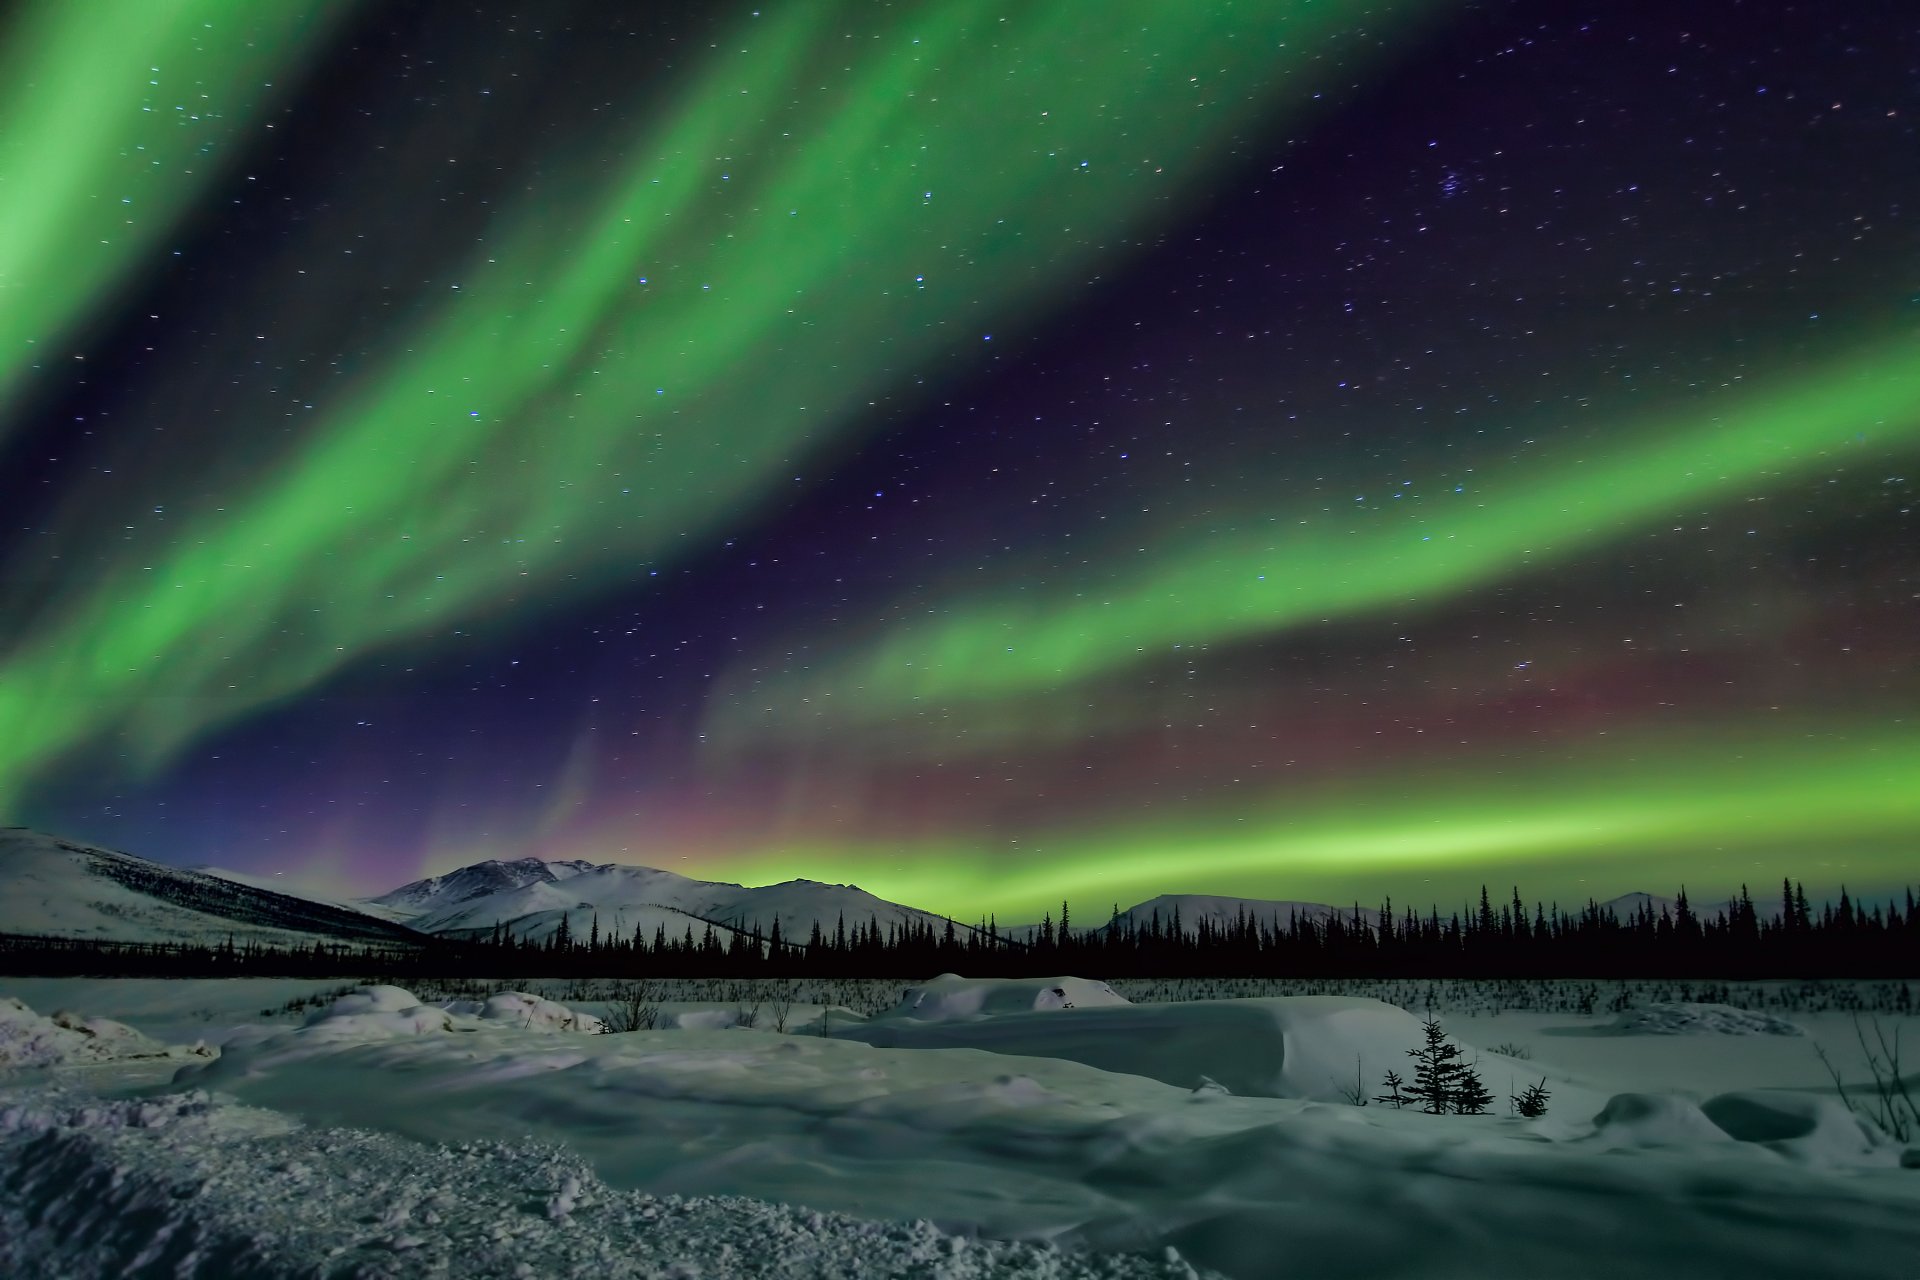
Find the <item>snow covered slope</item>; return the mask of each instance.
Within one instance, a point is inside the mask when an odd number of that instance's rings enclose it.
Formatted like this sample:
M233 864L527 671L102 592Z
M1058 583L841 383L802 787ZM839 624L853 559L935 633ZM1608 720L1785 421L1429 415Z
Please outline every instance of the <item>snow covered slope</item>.
M310 944L317 938L353 941L417 941L417 934L407 928L357 912L20 828L0 828L0 932L124 941L221 941L229 936L283 945Z

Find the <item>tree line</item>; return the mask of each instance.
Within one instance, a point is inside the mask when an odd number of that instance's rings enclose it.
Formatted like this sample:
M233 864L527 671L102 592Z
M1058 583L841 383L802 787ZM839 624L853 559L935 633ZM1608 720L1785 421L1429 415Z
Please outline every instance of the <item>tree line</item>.
M1901 901L1860 905L1846 893L1814 912L1801 885L1783 881L1778 908L1763 917L1746 888L1710 916L1694 910L1683 887L1671 909L1643 904L1625 915L1591 901L1573 913L1537 901L1530 912L1518 894L1495 908L1484 886L1478 903L1450 913L1395 911L1391 902L1320 916L1263 916L1243 908L1232 920L1183 921L1177 910L1140 921L1115 910L1103 925L1078 930L1068 903L1023 937L1012 937L990 917L971 927L913 919L814 922L805 938L721 921L690 921L679 933L603 930L596 915L579 935L564 915L552 935L534 940L500 924L483 936L458 940L421 935L417 942L325 942L288 947L243 940L132 943L0 935L0 972L45 975L259 976L326 977L357 973L397 976L878 977L957 971L977 976L1035 976L1072 971L1100 977L1292 977L1625 978L1685 975L1712 978L1909 976L1920 969L1920 909L1910 888Z

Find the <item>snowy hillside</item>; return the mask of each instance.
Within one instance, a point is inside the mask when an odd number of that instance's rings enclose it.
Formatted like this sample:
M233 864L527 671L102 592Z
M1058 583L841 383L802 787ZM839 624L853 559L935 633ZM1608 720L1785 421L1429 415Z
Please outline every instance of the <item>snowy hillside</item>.
M279 945L309 945L318 938L354 941L414 941L418 936L407 928L355 911L20 828L0 828L0 932L119 941L223 941L229 936Z
M278 876L247 873L212 865L202 865L189 868L194 872L273 893L297 898L369 916L392 923L403 924L410 919L413 913L378 904L369 900L343 900L313 893L285 883Z

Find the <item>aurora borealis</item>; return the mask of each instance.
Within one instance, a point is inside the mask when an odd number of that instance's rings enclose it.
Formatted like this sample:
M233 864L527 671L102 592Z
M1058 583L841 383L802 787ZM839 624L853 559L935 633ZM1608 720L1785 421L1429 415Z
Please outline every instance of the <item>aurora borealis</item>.
M1920 35L1884 5L1752 18L1742 7L1263 3L937 3L898 10L864 3L633 10L567 2L529 11L437 5L134 5L109 42L38 3L9 17L0 128L0 817L174 860L273 871L360 893L486 856L590 857L744 881L807 875L965 917L1182 891L1333 900L1455 900L1484 880L1562 901L1691 885L1876 889L1909 881L1920 842L1920 548L1911 508L1920 451Z

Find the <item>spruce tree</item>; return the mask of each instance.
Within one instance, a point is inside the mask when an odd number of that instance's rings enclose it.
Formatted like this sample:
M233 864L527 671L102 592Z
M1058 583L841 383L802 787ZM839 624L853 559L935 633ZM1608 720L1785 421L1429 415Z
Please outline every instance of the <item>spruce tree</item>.
M1454 1114L1486 1114L1488 1106L1494 1097L1487 1089L1471 1065L1459 1065L1460 1074L1457 1079L1452 1108Z
M1458 1060L1461 1054L1459 1047L1448 1042L1440 1025L1430 1014L1422 1025L1426 1041L1423 1047L1406 1051L1416 1062L1415 1082L1407 1091L1409 1099L1421 1103L1421 1109L1430 1114L1445 1114L1457 1108L1457 1100L1463 1096L1464 1077L1472 1075ZM1475 1077L1472 1084L1483 1095L1484 1089Z

